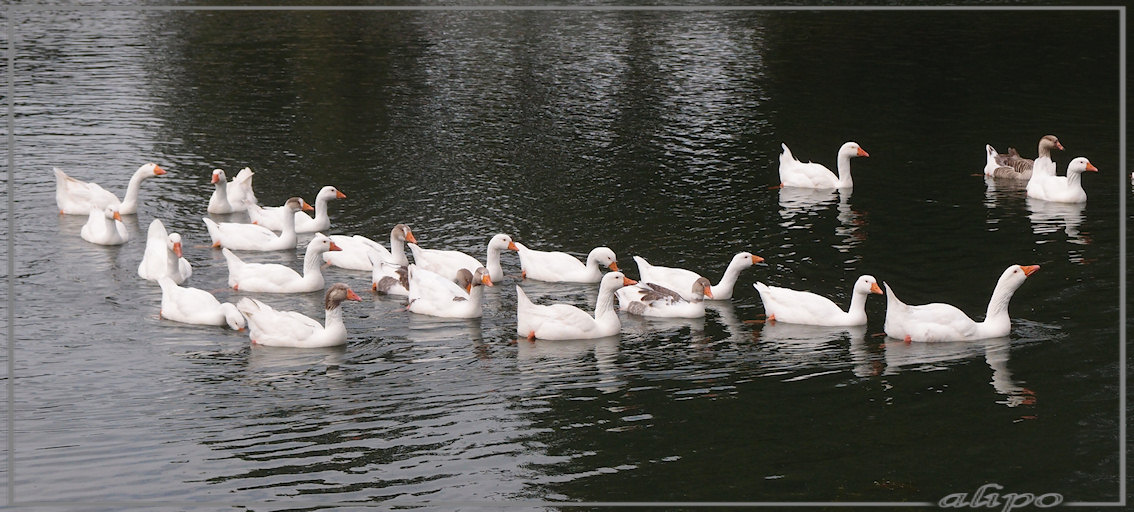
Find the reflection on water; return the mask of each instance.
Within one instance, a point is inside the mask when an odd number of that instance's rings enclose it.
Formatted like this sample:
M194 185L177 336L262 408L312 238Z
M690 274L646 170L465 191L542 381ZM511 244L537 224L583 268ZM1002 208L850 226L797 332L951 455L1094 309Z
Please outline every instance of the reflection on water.
M855 247L866 239L864 214L851 208L850 200L853 192L853 188L829 189L816 189L797 187L780 187L779 192L779 212L784 221L779 224L782 228L814 231L817 223L825 227L830 224L828 217L830 206L835 205L835 214L834 233L839 242L832 245L840 252L850 254L850 259L845 261L848 266L860 261L860 257L851 253Z
M1079 228L1083 221L1083 213L1086 207L1086 203L1061 203L1041 200L1028 197L1026 201L1033 232L1041 238L1037 243L1043 243L1051 241L1049 235L1062 230L1067 236L1069 243L1085 245L1090 244L1090 238L1088 234L1080 232ZM1081 254L1071 257L1071 261L1081 261Z
M1008 363L1010 352L1010 340L1006 337L969 342L919 343L905 343L893 341L885 343L885 354L886 374L890 375L905 371L935 371L948 369L948 363L982 356L992 371L990 383L995 391L1004 397L999 403L1012 407L1036 404L1036 396L1033 391L1016 382L1008 368Z
M618 392L625 384L619 377L617 361L620 335L589 340L550 341L542 340L529 341L521 339L516 342L517 349L516 362L518 370L527 377L526 385L554 389L590 387L605 393Z

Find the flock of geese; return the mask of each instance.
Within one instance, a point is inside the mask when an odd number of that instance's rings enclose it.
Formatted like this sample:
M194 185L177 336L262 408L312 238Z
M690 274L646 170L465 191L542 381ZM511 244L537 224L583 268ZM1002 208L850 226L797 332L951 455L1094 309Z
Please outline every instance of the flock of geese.
M221 249L228 267L228 286L241 293L305 293L324 290L323 265L370 272L373 292L406 297L406 310L419 314L453 318L481 317L483 289L503 280L500 256L503 251L517 251L523 280L600 284L594 315L566 303L536 304L517 286L517 335L530 340L592 339L619 334L621 327L615 304L626 314L653 317L699 318L705 315L705 300L731 300L740 272L764 260L746 251L734 255L717 284L691 270L654 265L634 255L640 280L633 280L621 273L613 250L597 246L583 261L565 252L534 250L500 233L488 242L485 263L463 252L420 247L408 224L396 224L391 231L389 248L364 236L323 235L331 226L326 202L347 197L332 185L321 188L313 206L296 196L277 207L260 207L252 188L252 171L245 167L230 182L222 169L212 171L213 192L206 211L216 214L247 212L249 222L219 222L203 217L213 247ZM338 282L325 289L323 323L296 311L280 311L255 298L244 296L236 304L220 302L208 291L181 285L192 275L192 267L182 255L180 234L168 232L158 218L148 228L145 251L137 273L141 278L158 282L162 290L160 317L184 323L247 328L252 343L269 346L322 347L345 344L347 337L341 303L362 300L348 285ZM884 292L872 275L863 275L854 283L848 311L817 293L755 283L769 321L828 326L854 326L867 324L865 305L869 294L886 294L885 334L907 342L976 340L1004 336L1010 332L1008 301L1026 278L1039 269L1039 265L1012 265L1005 270L995 286L984 319L978 323L955 306L939 303L910 306L900 301L886 283ZM167 172L152 162L135 171L122 199L94 183L77 180L55 168L57 205L61 214L89 215L79 234L91 244L123 245L130 236L120 216L137 213L139 188L144 180ZM987 144L984 174L995 179L1027 180L1027 196L1053 202L1085 202L1081 173L1098 170L1083 156L1070 161L1065 176L1058 176L1050 151L1064 149L1055 136L1041 138L1036 160L1022 158L1014 148L1002 155ZM855 142L846 142L837 153L837 173L820 164L798 161L784 144L779 159L779 187L851 188L850 159L870 156ZM301 273L283 264L244 262L235 251L295 250L298 233L315 233L306 248ZM407 244L414 260L411 265L405 249Z

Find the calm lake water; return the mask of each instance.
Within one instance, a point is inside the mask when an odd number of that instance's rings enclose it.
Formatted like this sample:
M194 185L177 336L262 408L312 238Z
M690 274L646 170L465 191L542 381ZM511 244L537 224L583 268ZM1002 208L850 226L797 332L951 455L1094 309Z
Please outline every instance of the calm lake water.
M547 502L929 502L995 482L1008 492L1057 493L1069 504L1120 500L1119 441L1121 206L1133 193L1121 166L1117 13L1104 11L670 11L123 12L15 9L3 37L15 36L13 167L14 225L15 296L3 289L2 314L15 316L8 384L14 391L0 493L8 503L228 510L410 505L555 507ZM385 244L393 224L407 222L425 247L461 249L482 257L488 238L501 231L530 246L584 254L599 244L613 248L628 276L638 276L631 256L719 277L731 255L746 249L767 259L741 275L734 299L713 304L703 321L644 321L624 316L618 338L564 343L515 341L516 254L503 255L506 282L487 291L482 320L433 321L404 311L402 300L371 295L367 273L329 268L327 282L346 281L364 298L344 305L349 343L333 351L250 347L247 334L159 320L160 288L136 276L148 224L156 218L182 237L194 272L188 283L235 302L221 253L211 248L203 223L213 167L233 172L251 166L260 203L272 206L333 184L349 197L331 203L332 233L366 235ZM815 291L846 304L851 284L864 272L887 282L908 304L945 301L981 318L997 277L1009 264L1040 264L1012 301L1012 335L979 343L905 344L881 335L886 300L871 296L865 328L823 329L764 324L754 281ZM1074 156L1087 156L1101 171L1083 178L1090 202L1065 209L1025 201L1021 188L983 181L984 144L1033 156L1038 138L1056 133L1067 150L1055 156L1061 171ZM122 247L95 246L79 239L83 217L57 215L52 166L121 194L133 169L150 160L170 173L143 183L139 213L126 219L134 237ZM833 166L837 148L852 139L871 154L853 161L854 193L774 190L781 141L800 158ZM593 286L523 283L529 295L591 307ZM322 293L259 296L271 305L321 318ZM249 256L299 266L300 250Z

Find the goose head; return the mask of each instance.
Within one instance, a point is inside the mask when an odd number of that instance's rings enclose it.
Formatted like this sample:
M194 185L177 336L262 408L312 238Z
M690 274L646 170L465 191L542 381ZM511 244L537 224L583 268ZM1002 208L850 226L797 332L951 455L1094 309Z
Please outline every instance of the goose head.
M413 243L418 243L412 232L411 228L405 224L396 224L391 232L391 237L396 240Z
M1012 265L1005 270L999 279L996 286L996 290L1015 290L1024 282L1026 278L1040 269L1040 265Z
M147 163L139 167L135 174L144 179L150 177L163 175L167 173L167 172L155 163Z
M493 249L500 250L507 249L509 250L518 251L518 248L509 235L501 233L494 236L489 242L488 247L491 251Z
M325 310L331 310L340 306L342 302L346 300L361 301L361 298L344 283L335 283L325 292Z
M308 211L312 211L315 209L300 197L291 197L284 203L283 207L291 211L296 211L301 210Z
M711 291L711 283L706 277L700 277L694 281L691 291L697 296L702 296L712 299L713 295Z
M173 252L178 258L182 258L182 241L180 235L177 233L172 233L167 236L167 249Z
M223 170L218 168L213 170L211 175L211 179L210 183L215 184L221 183L222 184L226 182L226 176Z
M622 272L614 271L604 275L600 282L600 290L605 289L616 290L624 286L630 286L638 283L636 281L625 276Z
M869 157L869 154L861 148L859 144L855 142L846 142L841 147L838 153L839 156L852 157Z
M615 254L609 247L597 247L588 254L588 261L596 261L598 264L606 266L612 271L619 271Z
M346 198L346 195L333 186L324 186L317 195L316 200L323 199L341 199Z
M883 294L882 290L878 285L874 277L869 275L862 275L856 282L853 288L853 293L872 294Z
M342 251L341 247L336 244L327 236L321 233L316 233L308 244L309 250L314 250L320 253L330 251Z
M1098 170L1086 157L1077 157L1068 164L1067 173L1081 173L1087 171L1094 172L1098 172Z
M747 268L753 265L765 261L762 257L746 252L741 252L734 255L729 266L736 266L740 268Z
M1055 135L1046 135L1041 138L1038 144L1038 156L1050 156L1051 149L1063 150L1064 148Z
M225 318L227 325L232 329L238 331L243 331L246 326L246 319L232 303L225 302L221 304L220 309Z

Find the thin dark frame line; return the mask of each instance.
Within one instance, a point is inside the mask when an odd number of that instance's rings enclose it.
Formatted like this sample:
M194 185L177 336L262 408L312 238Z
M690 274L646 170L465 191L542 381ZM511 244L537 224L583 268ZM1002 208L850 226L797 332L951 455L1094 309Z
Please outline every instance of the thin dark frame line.
M10 4L6 7L8 40L7 121L8 164L7 177L8 270L7 367L7 507L15 506L15 449L14 428L15 406L15 313L12 300L15 296L14 197L15 182L14 95L16 26L12 16L13 11L369 11L480 11L484 12L505 11L650 12L812 11L1117 11L1119 18L1119 180L1123 187L1128 170L1126 163L1126 6L1121 6L766 6L574 6L570 5L454 6L183 6L78 5ZM1119 200L1119 375L1119 499L1115 502L1068 502L1063 505L1074 507L1125 506L1127 501L1126 416L1126 313L1126 195ZM766 507L933 506L937 504L926 502L559 502L554 501L486 502L435 502L423 501L423 505L461 504L465 506L641 507L662 506L734 507L739 506ZM103 502L35 501L18 504L22 506L53 506L83 504L127 507L163 505L198 506L212 504L232 505L240 503L224 502L107 501ZM345 506L377 506L366 502L344 502L330 505Z

